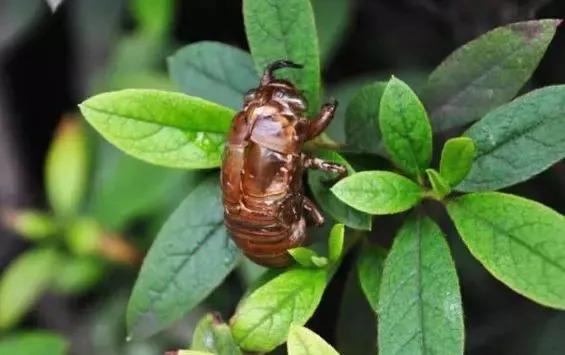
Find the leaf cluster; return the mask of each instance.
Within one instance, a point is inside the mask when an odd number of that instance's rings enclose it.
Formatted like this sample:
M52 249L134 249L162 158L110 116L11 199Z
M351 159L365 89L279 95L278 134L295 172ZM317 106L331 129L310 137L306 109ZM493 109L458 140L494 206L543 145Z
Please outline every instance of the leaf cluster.
M491 274L517 292L538 303L565 310L565 220L561 214L531 200L495 191L532 178L565 157L565 85L546 87L515 97L534 71L556 31L559 20L536 20L507 25L493 30L460 47L440 64L418 91L398 78L372 82L355 90L340 123L346 134L340 151L327 151L327 145L314 144L315 155L346 165L350 175L328 188L333 176L319 172L309 172L308 183L316 201L338 223L329 235L326 256L306 246L288 251L298 263L284 270L268 270L247 293L227 325L211 315L202 319L193 336L192 350L181 350L179 354L213 353L238 354L244 351L268 352L287 341L290 353L336 354L328 344L303 326L314 313L344 253L361 248L356 258L359 285L378 322L379 354L462 354L464 350L464 320L458 277L450 249L440 228L425 212L425 203L430 200L441 203L470 252ZM304 71L282 71L282 75L297 85L308 96L311 114L318 109L323 90L320 69L333 47L314 13L319 1L298 0L284 1L244 0L243 9L250 54L222 43L200 42L183 47L168 59L170 77L184 93L156 90L127 90L99 94L79 105L87 121L104 137L127 154L154 164L181 169L213 169L220 166L225 134L244 93L257 82L258 73L273 60L288 59L305 65ZM163 226L144 261L128 305L128 329L132 338L152 335L170 325L206 298L242 260L223 226L217 170L198 183ZM373 227L373 216L409 212L389 251L366 240ZM449 139L441 149L438 168L433 168L433 134L473 123L461 136ZM351 153L362 153L389 161L387 169L355 168L347 162Z

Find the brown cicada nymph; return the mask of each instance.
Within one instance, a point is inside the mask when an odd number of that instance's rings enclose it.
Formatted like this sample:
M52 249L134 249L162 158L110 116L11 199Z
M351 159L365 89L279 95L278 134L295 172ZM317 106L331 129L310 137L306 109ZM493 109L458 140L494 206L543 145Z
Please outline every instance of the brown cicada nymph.
M290 261L288 249L300 246L306 241L306 218L318 226L324 222L324 217L312 201L304 195L302 180L304 168L313 168L345 175L347 170L340 165L309 156L302 152L303 145L323 132L332 120L337 105L335 101L323 105L318 116L311 120L304 117L307 107L306 100L291 82L274 78L274 71L281 68L299 68L303 67L289 61L280 60L268 65L261 79L259 87L250 91L245 95L243 109L235 116L225 147L221 176L225 221L226 226L238 247L253 261L264 266L275 267L287 265Z

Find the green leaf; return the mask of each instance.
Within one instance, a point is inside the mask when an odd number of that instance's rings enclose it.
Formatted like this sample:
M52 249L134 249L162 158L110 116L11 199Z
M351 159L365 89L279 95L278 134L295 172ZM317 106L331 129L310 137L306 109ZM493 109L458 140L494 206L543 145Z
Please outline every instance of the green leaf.
M442 199L452 191L449 185L445 180L436 170L432 169L426 169L426 173L428 177L429 182L432 187L435 198Z
M373 84L377 81L387 81L390 77L390 73L370 73L340 81L337 85L327 87L327 96L337 98L340 104L331 123L326 131L333 139L342 142L346 142L345 120L345 108L347 108L353 98L363 86ZM418 88L422 87L423 83L427 81L427 75L420 71L408 71L399 72L398 76L404 78L408 84L418 92Z
M60 293L71 294L81 293L91 288L101 279L104 274L105 269L102 261L98 259L89 257L70 257L65 259L61 262L61 266L56 278L53 281L52 288Z
M430 161L432 152L432 133L430 124L424 107L416 95L407 84L392 76L382 95L380 103L379 124L384 144L392 161L399 167L414 176L421 178Z
M202 351L188 350L179 350L175 351L168 352L164 355L215 355L214 353L206 352Z
M381 98L387 84L386 82L376 82L362 87L355 95L347 107L346 114L345 128L347 140L347 148L356 152L382 154L384 148L381 139L381 134L379 124L379 114L381 102Z
M464 324L459 286L455 267L447 244L438 226L430 218L417 216L408 219L397 235L385 263L382 278L378 311L378 335L379 355L396 354L444 354L448 355L463 354L464 339Z
M197 324L193 334L191 348L192 350L203 351L207 351L211 353L225 355L240 355L241 353L231 334L230 328L227 324L223 323L219 316L212 314L207 314Z
M267 65L277 60L286 59L304 65L304 69L291 69L281 70L279 76L288 79L300 89L305 91L305 95L308 102L310 112L317 112L319 108L319 98L321 87L320 64L317 35L312 7L309 0L266 1L262 0L243 0L243 6L244 22L249 46L258 72L262 73Z
M69 346L69 342L61 336L51 332L35 330L37 331L20 332L0 339L0 354L23 355L39 354L44 355L65 355Z
M364 85L372 84L375 80L375 75L365 75L341 81L334 86L329 86L327 89L327 96L337 98L339 105L334 115L334 117L326 132L334 139L341 142L346 142L347 137L345 129L346 120L345 116L345 112L353 98L362 87Z
M92 179L93 183L89 206L89 213L108 229L121 232L129 222L136 218L148 216L176 207L187 193L202 180L205 175L204 171L194 171L188 172L155 166L133 158L123 153L101 139L97 152L96 165Z
M158 1L150 0L132 0L132 12L137 22L141 32L153 36L158 36L166 34L169 30L173 22L174 8L175 2L172 0L162 0Z
M341 257L343 253L344 247L344 238L345 226L342 224L336 224L331 229L329 238L328 243L328 258L330 262L334 263L338 261Z
M185 46L168 58L168 67L171 78L184 93L203 98L234 109L240 109L243 104L243 98L247 91L258 85L259 78L255 69L253 60L249 54L237 48L218 42L204 41Z
M234 113L231 109L197 98L178 93L153 90L132 89L101 94L93 97L80 104L81 112L93 127L97 129L107 140L127 153L150 163L171 167L192 169L216 167L220 165L224 142L224 135L228 130Z
M475 145L472 139L467 137L457 137L448 140L444 145L441 156L439 173L449 185L453 187L460 183L469 173L475 155L476 149Z
M565 85L547 87L531 92L491 112L469 129L465 135L473 139L477 148L477 154L469 174L457 188L461 191L477 191L499 189L524 181L548 168L565 157L565 95Z
M333 218L351 228L363 230L371 230L371 216L350 207L338 199L329 189L330 184L335 181L336 177L332 174L312 169L308 171L308 184L316 201L317 201L324 212L328 214ZM356 173L343 157L336 152L330 151L321 151L316 154L321 158L344 165L347 169L350 175Z
M364 294L375 313L378 311L379 294L381 285L382 273L386 256L387 254L386 250L377 245L364 244L360 254L357 260L357 269L359 281Z
M535 70L550 43L561 20L535 20L516 23L496 28L459 48L443 61L430 76L425 100L433 121L434 130L444 130L468 123L479 118L488 112L513 98L527 81Z
M468 194L451 201L447 205L448 211L459 233L475 258L477 258L491 274L517 292L541 304L554 308L565 309L565 219L562 215L539 203L512 195L493 192Z
M6 329L15 325L30 309L42 294L50 285L53 279L57 274L61 259L59 254L54 249L33 249L22 254L9 265L5 270L0 281L0 329Z
M286 250L298 264L305 267L316 267L313 261L313 257L318 257L318 254L314 250L304 247L297 247Z
M326 64L331 60L339 46L345 35L349 26L352 13L352 2L348 0L311 0L315 19L319 43L320 56L322 64Z
M401 212L409 209L414 206L421 200L423 192L421 187L406 177L387 171L364 171L350 176L341 180L331 188L331 191L342 201L352 207L361 211L372 214L391 214Z
M328 355L339 355L337 351L330 346L324 339L312 331L304 327L292 325L289 330L287 347L288 349L288 355L307 355L311 354Z
M319 303L328 281L328 275L326 269L312 268L293 268L277 276L252 292L238 307L235 314L231 320L232 333L237 343L245 350L263 352L271 351L286 340L291 324L304 325L313 314Z
M311 259L313 264L318 267L321 268L322 268L328 265L328 258L321 256L312 256Z
M146 337L160 331L184 315L203 300L208 294L218 286L234 267L240 254L228 235L223 223L223 212L218 181L215 175L200 183L187 197L162 227L144 261L129 302L127 314L127 322L130 336L134 338Z
M7 211L1 214L1 223L12 231L29 240L36 241L42 240L46 238L54 236L58 232L59 228L55 219L52 215L40 211L32 210L22 210L18 211Z
M48 151L45 168L46 190L48 199L55 213L63 217L68 217L77 212L85 194L88 175L88 152L86 136L84 131L79 121L74 119L66 118L60 124Z

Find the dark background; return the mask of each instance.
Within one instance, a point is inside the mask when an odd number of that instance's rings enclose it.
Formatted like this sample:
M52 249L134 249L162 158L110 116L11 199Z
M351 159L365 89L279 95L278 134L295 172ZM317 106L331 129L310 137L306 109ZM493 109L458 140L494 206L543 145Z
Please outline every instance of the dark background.
M110 24L114 15L118 20L115 28L101 20L89 33L78 36L76 30L81 26L75 5L83 1L68 0L54 15L41 5L35 20L18 34L0 46L0 205L44 207L45 203L43 187L43 164L47 148L55 128L63 113L76 110L76 104L84 99L87 88L86 78L90 72L103 66L115 43L116 32L133 29L134 24L126 12L114 5L105 16ZM488 0L355 0L351 25L324 74L328 86L365 73L394 73L407 70L429 72L448 54L463 43L499 25L532 18L565 18L565 0L516 1ZM532 354L544 336L547 323L559 313L537 305L514 293L487 274L471 258L456 238L450 238L461 279L465 313L467 354ZM204 40L215 40L246 48L240 0L201 0L197 1L178 1L174 31L175 40L180 44ZM507 190L537 200L563 213L565 209L565 164L561 162L532 180ZM78 300L50 298L41 302L37 315L29 323L60 329L69 334L81 319L80 308L92 300L92 295ZM565 30L562 25L527 89L565 82ZM346 272L346 267L331 284L322 305L309 325L327 339L334 339L337 304L341 298ZM4 268L17 253L28 246L6 232L0 235L0 267ZM379 226L379 234L374 237L383 239L386 245L393 226ZM445 230L453 230L448 222L438 213ZM349 323L349 327L365 330L365 324ZM554 354L565 354L565 348L554 348ZM565 321L561 320L561 333L565 337Z

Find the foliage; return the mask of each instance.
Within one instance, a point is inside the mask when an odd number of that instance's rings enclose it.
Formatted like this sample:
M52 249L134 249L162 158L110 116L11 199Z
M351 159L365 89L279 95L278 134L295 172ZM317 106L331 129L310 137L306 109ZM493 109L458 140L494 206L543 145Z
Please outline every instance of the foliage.
M67 294L80 294L93 287L102 277L108 263L135 264L139 256L136 248L115 231L107 230L89 213L85 214L89 181L90 159L89 145L86 132L80 121L72 117L63 118L48 152L45 171L47 196L52 212L23 209L5 212L3 218L5 226L37 245L22 253L4 270L0 279L0 328L8 329L18 324L33 306L43 293L50 291Z
M68 344L66 340L59 335L45 331L31 331L27 332L16 333L0 340L0 353L5 354L39 354L39 353L47 355L63 355L67 353Z
M290 354L314 353L335 354L335 350L317 335L302 327L315 312L329 283L347 253L362 241L362 250L357 257L358 281L378 321L378 349L380 354L464 354L463 308L455 264L443 233L425 211L428 199L443 204L468 249L494 276L514 290L536 302L559 309L565 308L565 264L565 219L559 213L530 200L496 192L481 192L507 187L533 177L565 157L564 85L543 88L513 99L538 64L555 33L558 20L537 20L502 26L457 49L431 74L421 99L409 85L395 77L362 87L348 104L345 117L346 143L340 152L321 151L322 144L314 145L317 155L346 165L350 175L334 184L334 177L311 171L307 180L317 202L338 223L329 235L326 257L315 247L301 247L288 251L297 263L286 269L267 272L252 285L227 324L209 314L200 322L193 336L192 350L179 350L179 354L201 351L235 355L244 351L268 352L287 341ZM226 132L243 93L256 84L259 73L271 61L285 58L304 65L304 69L281 71L283 75L304 91L310 103L310 114L318 111L322 91L320 51L325 62L332 46L316 25L313 7L309 0L276 1L244 0L243 8L246 32L251 54L220 43L198 42L181 49L168 60L170 76L185 94L144 89L117 91L97 95L80 104L85 119L105 138L130 155L154 164L183 169L212 169L219 166ZM199 304L232 272L240 259L223 226L216 169L196 186L163 226L144 261L128 306L128 326L131 337L144 337L162 331ZM395 214L410 210L389 251L366 240L373 223L370 216ZM462 135L444 143L438 168L433 168L433 132L460 126L478 120ZM350 152L384 156L393 168L353 168L348 162Z

